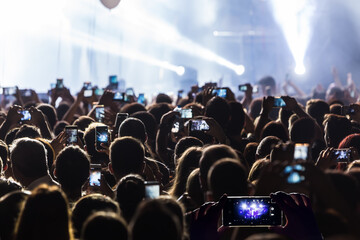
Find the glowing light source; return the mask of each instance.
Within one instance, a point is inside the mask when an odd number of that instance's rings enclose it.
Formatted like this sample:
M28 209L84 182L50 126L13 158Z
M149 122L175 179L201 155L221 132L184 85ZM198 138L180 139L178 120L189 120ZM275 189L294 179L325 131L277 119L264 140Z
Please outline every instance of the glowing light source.
M296 64L295 73L300 75L305 73L304 59L308 46L312 33L311 23L316 7L314 0L299 0L295 1L281 0L271 0L270 3L273 9L273 13L276 20L281 28L283 32L287 42Z
M183 76L185 72L185 68L183 66L179 66L176 71L176 72L179 76Z
M235 67L234 70L237 75L243 75L245 71L245 67L243 65L239 65Z

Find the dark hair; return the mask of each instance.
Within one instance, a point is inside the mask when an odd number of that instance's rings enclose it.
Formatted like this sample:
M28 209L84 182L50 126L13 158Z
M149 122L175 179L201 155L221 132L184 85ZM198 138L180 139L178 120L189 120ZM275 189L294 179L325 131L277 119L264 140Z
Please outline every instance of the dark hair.
M124 240L128 239L128 230L127 225L124 219L117 214L110 212L97 212L88 217L83 227L81 236L81 240L97 240L101 239L112 240Z
M342 106L344 105L335 103L333 104L331 104L329 108L329 110L330 108L329 113L338 115L342 115Z
M1 171L2 169L3 171L3 169L7 163L7 162L9 158L9 150L7 145L4 141L0 140L0 158L1 158L3 163Z
M116 192L116 197L123 215L125 219L129 222L133 216L140 202L144 199L145 195L145 187L143 178L139 175L133 174L129 174L122 178L119 182Z
M257 159L259 160L255 161L250 170L248 176L248 181L252 183L256 182L259 178L263 170L270 164L270 160L264 159Z
M41 134L39 128L36 127L31 125L30 125L25 124L21 126L15 135L14 140L17 139L26 137L34 139L37 138L41 137Z
M150 139L155 139L156 137L157 129L157 125L155 117L150 113L145 111L140 111L130 115L131 117L136 118L140 120L144 123L149 140Z
M175 166L177 161L186 150L191 147L201 147L204 145L202 141L196 138L191 136L187 136L180 139L175 146L174 153Z
M244 150L244 157L246 161L248 164L249 168L251 168L253 164L256 160L256 155L257 149L259 145L259 144L255 142L251 142L247 144Z
M168 103L158 103L151 106L150 106L148 111L155 117L157 125L158 124L160 124L161 117L166 113L172 110L174 108Z
M262 98L256 98L255 100L254 98L250 105L249 110L249 115L254 121L260 114L260 112L262 108Z
M195 168L189 175L186 185L186 191L192 200L196 205L195 208L200 207L204 202L204 196L201 188L200 179L200 170L199 168Z
M326 138L327 146L330 147L337 147L342 140L343 139L348 135L351 134L351 130L352 128L350 120L343 116L341 116L333 114L326 114L323 122L324 130Z
M128 113L129 115L137 112L146 111L146 109L142 104L135 102L127 104L126 105L122 107L120 112L123 113Z
M137 174L141 174L144 162L145 152L142 143L138 140L132 137L122 137L116 139L110 146L110 159L115 176L119 179L122 176L132 173Z
M290 140L296 143L312 143L315 137L316 131L316 121L311 118L300 118L293 123L290 130Z
M217 162L213 165L209 171L207 180L209 189L212 193L214 201L218 201L221 197L225 193L230 196L247 196L248 194L247 172L244 166L238 161L231 159L226 158Z
M166 94L162 93L159 93L156 98L156 103L167 103L171 104L172 103L172 99Z
M13 180L9 179L0 178L0 198L9 193L12 192L20 190L22 190L22 186L18 183Z
M207 102L205 109L205 116L214 118L220 126L224 129L226 129L230 119L230 109L229 105L225 99L220 97L214 97Z
M5 143L9 146L11 145L14 140L16 134L19 130L19 129L17 126L16 128L12 128L12 129L8 131L5 137Z
M96 121L92 118L88 116L81 116L73 122L74 123L72 124L77 126L79 130L85 131L89 126L90 124L95 122Z
M268 86L274 87L276 86L275 79L273 77L269 76L266 76L262 78L258 81L258 84Z
M62 120L60 121L58 121L55 125L53 129L53 131L55 135L56 136L58 136L63 130L64 132L65 127L70 124L66 121Z
M53 129L55 125L58 120L56 110L53 106L49 104L42 103L38 105L37 106L36 108L40 110L45 116L49 124L51 129Z
M284 126L283 124L279 122L272 121L268 123L267 123L262 130L261 133L260 139L262 139L268 136L275 136L279 138L284 142L288 141L289 140L288 131Z
M146 140L147 137L146 130L144 123L140 120L136 118L129 117L122 122L119 128L118 135L120 137L122 137L129 136L139 140L140 141L144 144Z
M64 101L60 103L56 109L56 111L58 119L60 119L60 121L69 109L71 105L70 104L70 103Z
M360 153L360 134L356 133L358 134L352 134L345 137L339 144L338 148L348 148L352 147L356 148L357 152Z
M55 162L56 176L58 180L62 187L66 189L75 189L80 188L85 183L89 176L90 166L90 160L86 152L80 148L76 146L68 146L62 150L58 155Z
M112 213L120 214L120 209L118 203L114 201L110 198L100 194L90 194L79 199L75 204L72 211L72 219L74 230L75 237L80 237L83 225L88 217L93 213L99 211L114 212Z
M318 99L310 99L306 104L306 111L309 115L315 119L316 119L317 123L321 126L324 119L324 115L330 113L330 109L329 105L325 101Z
M227 134L230 135L240 135L242 130L244 126L245 120L245 113L243 109L243 107L241 103L235 101L231 101L230 103L229 101L230 113L230 119L229 123L227 127Z
M283 125L284 125L286 129L287 128L289 127L289 120L291 116L294 113L290 110L285 109L287 108L280 108L279 112L278 113L278 118Z

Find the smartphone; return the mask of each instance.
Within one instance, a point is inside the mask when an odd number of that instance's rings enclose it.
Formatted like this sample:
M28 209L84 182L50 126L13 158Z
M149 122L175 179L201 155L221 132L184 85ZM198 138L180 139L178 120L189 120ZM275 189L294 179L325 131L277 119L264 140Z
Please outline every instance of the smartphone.
M104 89L100 88L96 88L95 91L95 95L98 96L102 96L104 92Z
M282 173L282 175L286 177L287 183L292 184L297 184L303 182L305 179L304 173L305 169L305 167L299 164L295 164L297 165L289 165L285 167Z
M125 101L125 93L123 92L115 92L113 99L115 101Z
M160 195L160 186L159 182L155 181L145 181L145 198L148 199L154 199L159 197Z
M11 96L16 94L16 87L4 87L3 90L3 95L7 96Z
M23 121L27 121L31 120L31 112L30 114L29 110L28 110L24 109L26 110L21 110L20 113L24 116L19 120Z
M125 90L125 94L128 96L135 96L135 94L133 88L128 88Z
M294 161L308 161L309 159L310 154L309 151L310 149L309 144L305 143L297 143L295 144L294 153Z
M239 90L239 91L246 92L247 90L247 85L245 84L240 85L238 86Z
M223 97L221 98L226 98L227 96L227 89L225 88L216 88L218 89L213 89L212 93L216 96Z
M66 140L67 145L68 145L72 144L77 143L78 137L78 130L77 126L73 125L69 126L67 126L66 125L65 130L67 137L67 142Z
M84 93L84 97L86 97L87 98L92 96L93 92L91 84L91 82L84 82L83 85L84 90L85 88Z
M104 148L100 145L102 144L105 144L107 147L109 144L109 136L108 127L106 126L96 126L95 132L96 132L95 136L96 148L98 150L100 150Z
M178 99L183 98L184 98L184 91L183 90L179 90L178 93L177 97L178 95Z
M30 97L31 95L31 90L27 89L22 89L24 90L20 90L20 93L22 97Z
M194 119L196 120L191 120L189 121L190 131L206 131L210 130L210 127L205 120L199 119Z
M112 75L110 76L109 77L109 85L113 85L118 84L117 76L116 75Z
M121 124L125 119L129 117L129 114L127 113L117 113L116 118L114 130L117 134L119 128Z
M95 120L98 122L102 123L104 121L104 117L105 113L104 105L97 105L95 109Z
M227 200L223 209L222 216L222 222L224 226L235 227L258 227L279 226L283 225L283 213L277 204L269 197L248 196L244 197L228 196Z
M139 93L139 95L137 101L139 103L145 105L145 98L144 93Z
M341 109L341 114L345 116L346 115L351 115L355 114L355 108L354 110L353 106L342 106Z
M254 85L253 88L253 93L258 93L259 91L259 86L258 85Z
M57 80L56 78L56 88L59 89L65 88L64 87L63 80L62 78L58 78Z
M178 133L180 130L180 122L179 121L175 121L173 124L171 131L173 133Z
M180 112L181 118L185 119L189 119L193 118L193 116L192 109L182 109L178 112Z
M280 97L274 97L274 105L272 106L277 107L285 107L286 105L285 101Z
M101 165L99 164L91 164L90 166L90 170L89 185L92 187L99 187L101 184Z
M345 149L334 149L333 152L334 155L336 160L338 163L341 162L347 163L351 161L351 149L347 148L343 148Z

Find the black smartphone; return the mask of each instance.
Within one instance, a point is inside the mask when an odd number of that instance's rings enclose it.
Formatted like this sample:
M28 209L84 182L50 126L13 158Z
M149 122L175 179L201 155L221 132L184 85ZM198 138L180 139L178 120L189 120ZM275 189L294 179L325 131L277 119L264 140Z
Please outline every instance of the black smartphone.
M210 127L205 120L199 119L189 120L190 131L206 131L210 130Z
M77 143L78 137L78 130L77 126L73 125L70 125L65 127L65 131L67 136L67 142L66 140L67 145L68 145L72 144Z
M115 101L125 101L125 93L123 92L115 92L113 99Z
M114 130L117 134L119 128L121 124L125 119L129 117L129 114L127 113L117 113L116 118Z
M296 143L294 149L294 161L308 161L310 156L310 152L309 151L310 149L309 144L305 143Z
M92 96L93 92L91 82L84 82L83 85L84 90L85 88L84 93L84 97L86 97L87 98Z
M246 92L247 90L247 85L245 84L240 85L238 86L239 90L239 91Z
M16 87L4 87L3 90L3 95L6 96L11 96L16 94Z
M192 109L182 109L178 112L180 112L181 118L185 119L189 119L193 118L193 116Z
M342 162L347 163L351 161L351 149L347 148L343 148L345 149L334 149L333 152L334 155L337 163Z
M266 197L248 196L244 197L228 196L222 213L222 222L224 226L235 227L260 227L275 226L279 226L283 225L283 213L279 207L270 197Z
M30 114L29 110L23 109L25 110L21 110L20 112L23 116L20 120L21 122L26 121L32 120L31 119L31 112Z
M116 75L112 75L110 76L109 77L109 85L119 84L118 83L117 76Z
M297 184L302 182L305 181L305 177L304 174L305 168L303 165L297 164L295 165L289 165L285 167L282 173L282 175L286 177L287 183L292 184Z
M286 105L285 101L280 97L274 97L274 105L272 106L277 107L285 107Z
M105 113L104 105L97 105L95 109L95 120L98 122L102 123L104 121L104 117Z
M107 146L109 145L109 136L108 127L106 126L96 126L95 130L96 134L95 135L96 149L99 150L103 149L104 148L100 145L103 144Z
M213 89L212 93L214 94L212 95L218 96L224 98L228 97L227 96L227 89L225 88L216 88L218 89Z
M90 170L89 185L92 187L99 187L101 184L101 164L91 164L90 166Z
M139 93L139 95L137 101L139 103L145 105L145 98L144 93Z
M145 198L148 199L154 199L159 197L160 195L160 186L159 182L155 181L145 181Z
M59 89L65 88L64 87L63 80L62 78L58 78L57 80L56 78L56 88Z
M184 98L184 90L178 90L178 96L177 94L178 99Z

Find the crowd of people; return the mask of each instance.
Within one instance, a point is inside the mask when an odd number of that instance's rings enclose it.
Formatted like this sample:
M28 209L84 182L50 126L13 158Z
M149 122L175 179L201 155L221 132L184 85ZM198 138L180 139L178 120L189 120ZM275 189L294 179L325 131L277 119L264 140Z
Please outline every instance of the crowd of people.
M275 239L313 240L322 239L360 239L360 106L357 102L358 94L350 73L345 87L334 71L334 82L325 90L318 84L310 94L306 94L291 81L285 81L281 89L272 76L259 79L256 85L245 84L240 87L243 95L210 82L201 87L193 85L186 96L173 97L159 92L156 98L145 101L131 91L121 91L115 86L108 86L101 95L96 94L96 88L89 89L83 88L73 97L65 86L57 86L49 91L49 102L42 101L34 90L17 89L13 95L7 92L2 95L0 119L0 240L43 239L63 240L122 239L129 240L152 239L166 240ZM256 196L267 197L283 212L282 224L256 224L248 222L245 226L231 227L222 221L223 210L232 197L249 198Z

